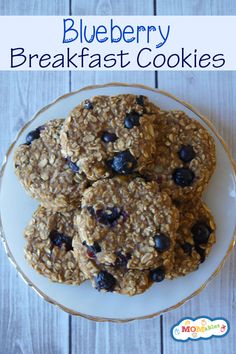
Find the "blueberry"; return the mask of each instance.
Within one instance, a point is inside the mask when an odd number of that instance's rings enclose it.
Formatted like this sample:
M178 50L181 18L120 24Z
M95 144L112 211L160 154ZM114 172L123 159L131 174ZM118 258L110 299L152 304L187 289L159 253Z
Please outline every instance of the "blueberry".
M35 140L39 138L40 137L41 127L40 127L38 128L37 128L34 130L28 133L26 137L26 144L29 145Z
M168 250L170 247L170 241L169 237L168 237L164 234L160 233L155 236L154 237L155 246L156 250L160 252L164 252Z
M188 254L186 255L191 256L192 252L192 247L193 247L190 243L186 242L180 246L182 247L182 248L185 254Z
M96 257L95 253L91 252L88 248L87 250L87 256L90 258L95 259Z
M45 129L45 125L41 125L43 126L40 126L36 129L40 131L39 132L43 131Z
M127 150L122 152L117 153L117 154L114 158L109 161L108 160L108 164L112 169L112 170L118 174L125 175L132 174L137 165L137 161L133 155L128 151L130 150Z
M165 276L165 272L164 267L161 266L155 269L150 271L150 279L154 282L160 282L164 280Z
M87 245L86 240L85 242L84 240L83 245L87 247L87 252L89 257L91 258L95 258L97 253L101 252L101 248L99 244L95 241L93 245Z
M127 265L128 260L131 258L131 254L127 253L128 254L124 255L120 252L117 252L117 257L115 263L115 267L126 267Z
M92 252L96 254L97 253L101 252L101 248L99 244L97 244L99 243L95 241L93 245L89 245L85 242L87 241L84 241L83 244L84 245Z
M106 132L104 132L101 138L103 142L107 143L116 141L118 139L116 135L117 134Z
M140 95L138 96L136 96L136 103L141 106L144 106L144 96Z
M133 111L129 113L128 113L126 117L125 116L124 124L125 128L130 129L131 129L135 126L139 126L140 124L139 120L140 118L140 114L134 111Z
M77 163L72 162L71 158L69 157L67 157L67 162L69 167L72 171L76 173L79 172L79 167L75 164Z
M72 243L72 238L69 237L55 230L52 230L50 233L49 237L53 245L58 247L61 248L64 243L65 246L67 251L73 250Z
M87 206L87 208L88 212L92 215L90 216L95 216L95 211L93 207L91 206Z
M202 222L197 222L192 228L191 230L195 244L207 244L208 241L211 233L212 231L211 229L206 223Z
M203 263L204 262L206 257L205 253L205 249L204 249L197 245L198 246L195 246L196 251L200 256L200 263Z
M90 110L88 109L93 109L93 105L89 100L85 100L84 107L84 108Z
M176 184L182 187L186 187L191 185L192 184L195 177L195 175L193 171L192 171L188 168L178 168L176 169L175 169L172 175L172 177L175 183Z
M116 207L111 207L113 208L107 208L106 210L100 209L96 211L96 220L102 224L110 226L115 226L115 225L117 221L120 217L122 215L120 210Z
M120 213L120 217L121 215L123 219L123 223L124 221L125 223L128 218L128 214L125 210L121 210Z
M180 158L183 162L189 162L196 157L196 154L192 146L190 145L182 145L182 146L178 153Z
M101 252L101 248L99 244L95 241L92 247L91 245L90 247L95 253L97 253Z
M96 289L100 291L102 289L103 289L107 291L113 291L116 283L116 279L114 278L112 274L111 274L106 271L100 271L98 275L95 278Z
M89 246L87 246L90 251L94 253L98 253L101 252L101 248L99 244L97 242L93 242L95 243L91 246L87 245Z

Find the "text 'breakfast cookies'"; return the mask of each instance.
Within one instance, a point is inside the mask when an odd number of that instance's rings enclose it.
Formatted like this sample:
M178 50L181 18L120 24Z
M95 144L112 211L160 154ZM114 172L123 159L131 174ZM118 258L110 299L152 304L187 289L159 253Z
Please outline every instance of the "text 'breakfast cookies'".
M184 275L198 269L199 265L204 262L215 242L215 223L210 211L201 200L202 193L206 188L214 171L216 163L215 143L213 138L201 124L180 111L164 111L149 101L147 97L126 94L115 96L98 96L85 100L74 108L66 119L54 119L27 134L25 143L16 149L14 157L15 171L26 191L41 203L25 231L26 244L25 251L26 258L35 270L54 281L78 285L86 279L90 280L94 288L98 290L133 295L142 293L154 283Z

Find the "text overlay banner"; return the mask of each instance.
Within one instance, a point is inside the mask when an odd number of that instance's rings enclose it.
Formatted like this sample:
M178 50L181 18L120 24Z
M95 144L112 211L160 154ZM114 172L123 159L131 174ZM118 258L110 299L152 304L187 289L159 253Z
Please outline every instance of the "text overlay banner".
M83 17L51 16L0 16L1 51L0 58L0 70L206 70L236 70L236 51L232 36L236 33L236 17L232 16L87 16Z

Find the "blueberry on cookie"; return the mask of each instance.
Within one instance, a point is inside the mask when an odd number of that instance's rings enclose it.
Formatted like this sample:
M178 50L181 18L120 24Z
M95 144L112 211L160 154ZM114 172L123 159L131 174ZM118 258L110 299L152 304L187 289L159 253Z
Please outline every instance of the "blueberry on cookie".
M18 146L14 154L15 172L23 186L30 195L30 196L39 200L42 205L50 209L57 211L64 211L71 210L80 206L81 197L83 192L88 185L88 181L83 174L79 174L79 167L72 161L70 157L65 158L61 153L60 134L64 121L63 119L56 119L46 123L46 124L29 133L26 138L27 144Z
M127 94L114 96L96 96L83 102L73 109L68 116L62 129L61 136L62 152L65 157L70 157L71 161L79 167L80 173L84 173L89 180L94 181L104 178L112 177L114 173L119 174L129 174L135 172L142 172L154 159L156 148L153 126L153 121L160 109L154 105L144 96L138 96Z
M205 128L197 121L187 116L187 114L181 111L159 111L159 113L154 121L154 125L156 134L156 151L155 162L147 167L144 173L147 177L152 179L158 182L161 190L167 192L174 201L185 202L192 200L192 198L200 198L203 192L207 186L215 169L216 159L215 143L213 138Z
M56 282L61 282L69 284L76 284L78 285L83 282L86 278L78 264L77 260L74 256L72 242L74 238L77 234L77 230L74 226L74 211L66 212L55 212L40 206L39 206L25 230L25 237L26 241L25 252L25 256L30 265L38 272L43 275Z
M75 222L78 228L78 235L83 245L92 245L97 242L102 251L96 254L96 260L97 264L104 264L114 266L123 264L129 269L153 269L165 264L166 270L172 267L173 261L173 255L176 233L178 227L179 215L178 211L167 194L159 192L158 184L154 182L146 182L142 179L133 179L129 181L125 179L117 177L98 181L85 191L82 200L81 209L75 219Z

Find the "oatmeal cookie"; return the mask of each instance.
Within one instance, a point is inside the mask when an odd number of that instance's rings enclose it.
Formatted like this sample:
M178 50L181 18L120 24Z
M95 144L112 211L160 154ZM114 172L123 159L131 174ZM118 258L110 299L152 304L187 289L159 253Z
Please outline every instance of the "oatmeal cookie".
M216 226L212 215L209 209L202 201L198 200L193 203L191 202L180 207L180 225L177 234L175 249L175 262L172 271L166 277L174 278L178 276L184 275L197 269L201 263L203 263L210 252L216 240L215 235Z
M77 235L73 240L74 253L78 261L79 266L83 271L88 279L90 279L93 287L100 291L115 292L121 294L133 296L134 295L140 294L147 290L151 285L153 281L151 279L149 270L138 270L128 269L124 266L120 265L115 267L107 265L100 265L95 261L97 260L87 256L87 248L81 244L81 241Z
M81 242L87 247L88 253L93 257L95 254L98 263L116 266L120 264L126 264L128 269L152 269L160 266L164 266L167 272L172 267L173 261L173 253L176 231L178 226L179 216L178 210L174 207L170 198L166 193L160 193L156 182L146 182L142 179L138 179L127 181L122 178L107 179L98 181L85 191L82 200L82 209L75 218L75 222L78 227L78 231Z
M26 191L33 197L39 200L43 206L56 211L62 211L71 210L76 207L79 207L82 193L88 183L84 175L78 174L77 168L69 159L65 159L61 154L60 139L60 131L64 121L63 119L57 119L51 121L29 133L26 137L26 143L20 146L16 149L14 157L15 171Z
M213 138L203 126L195 120L188 117L184 112L178 111L160 111L159 115L155 121L156 140L157 150L155 164L150 165L146 173L148 177L158 182L162 191L166 192L175 200L181 202L190 200L201 196L211 177L215 169L216 161L215 143Z
M69 157L78 168L80 172L84 172L88 179L94 181L103 178L111 177L114 174L123 175L127 175L137 171L142 172L145 168L145 166L153 161L156 148L152 122L159 109L151 103L145 96L126 95L110 96L95 96L90 100L86 100L73 109L66 120L62 130L61 137L62 151L64 156Z
M38 272L56 282L61 282L71 284L80 284L85 280L85 276L79 267L73 253L72 240L78 234L74 226L74 211L61 213L59 212L54 212L39 205L31 220L25 231L26 244L25 249L25 256L30 265Z

